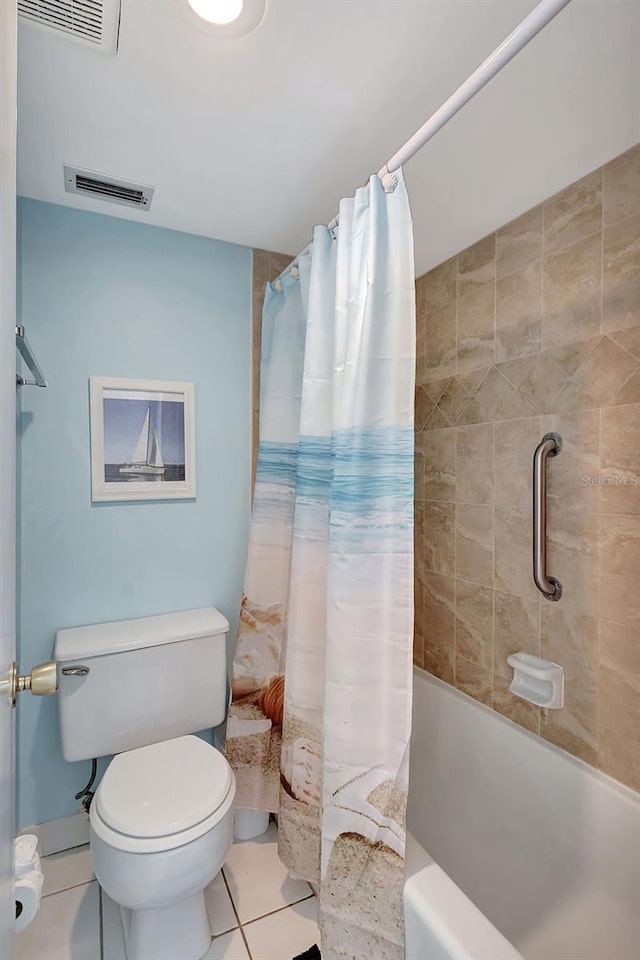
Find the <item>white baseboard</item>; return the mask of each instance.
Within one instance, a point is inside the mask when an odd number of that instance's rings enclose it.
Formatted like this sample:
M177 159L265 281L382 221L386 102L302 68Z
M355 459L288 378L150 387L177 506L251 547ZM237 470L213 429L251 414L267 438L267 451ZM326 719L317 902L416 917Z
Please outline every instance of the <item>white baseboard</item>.
M41 856L46 856L89 843L89 818L83 811L71 816L38 824L21 830L21 834L35 834L38 838L38 851Z

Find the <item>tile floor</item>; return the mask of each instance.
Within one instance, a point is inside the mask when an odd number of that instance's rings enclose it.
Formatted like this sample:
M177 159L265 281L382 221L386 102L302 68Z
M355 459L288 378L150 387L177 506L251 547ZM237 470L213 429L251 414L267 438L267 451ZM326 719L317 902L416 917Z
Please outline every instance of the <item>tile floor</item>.
M206 898L213 940L205 960L290 960L319 940L316 918L316 899L305 881L292 880L278 858L276 826L272 824L266 834L256 840L233 844L222 871L207 889ZM118 907L100 889L93 874L89 847L80 847L44 858L44 895L37 918L17 937L17 960L126 960Z

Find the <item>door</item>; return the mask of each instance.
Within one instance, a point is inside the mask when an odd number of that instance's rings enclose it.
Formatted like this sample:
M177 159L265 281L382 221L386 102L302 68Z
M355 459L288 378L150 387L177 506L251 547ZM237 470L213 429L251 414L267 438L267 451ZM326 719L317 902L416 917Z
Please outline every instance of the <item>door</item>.
M17 73L17 17L15 0L0 0L0 958L13 960L15 913L13 885L13 850L15 831L14 801L15 793L15 724L6 689L10 666L16 658L15 629L15 493L16 458L15 402L16 246L16 99Z

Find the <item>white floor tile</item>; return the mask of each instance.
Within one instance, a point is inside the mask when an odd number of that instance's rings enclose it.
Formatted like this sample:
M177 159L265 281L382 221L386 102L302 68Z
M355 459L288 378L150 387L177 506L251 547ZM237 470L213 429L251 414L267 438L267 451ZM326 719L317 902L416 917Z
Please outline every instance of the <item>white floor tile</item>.
M250 960L240 930L237 929L214 939L210 948L202 960Z
M238 922L233 907L222 873L220 871L212 882L205 890L205 898L212 935L216 936L238 927Z
M103 960L126 960L124 937L120 914L118 906L102 889L101 893L102 905Z
M17 960L100 960L99 895L98 883L94 881L83 886L79 886L54 894L43 899L38 914L32 923L17 936Z
M90 847L86 845L81 847L68 850L43 858L41 862L44 876L43 896L47 896L69 888L90 882L94 877Z
M301 880L292 880L277 854L277 827L272 823L267 832L254 840L234 843L230 849L223 869L241 923L249 922L288 905L295 903L311 895L312 891L308 883Z
M253 960L287 960L307 950L315 943L319 944L319 933L317 923L317 899L313 897L251 923L243 928Z

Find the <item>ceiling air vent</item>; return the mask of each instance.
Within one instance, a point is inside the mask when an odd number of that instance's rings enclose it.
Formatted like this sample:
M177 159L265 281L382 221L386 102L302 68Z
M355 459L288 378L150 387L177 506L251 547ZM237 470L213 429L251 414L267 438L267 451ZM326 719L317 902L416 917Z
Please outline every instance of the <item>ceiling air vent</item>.
M65 190L68 192L146 211L150 208L154 188L91 171L74 167L64 164Z
M117 53L121 0L18 0L18 13L21 20L29 24L77 41L106 53Z

